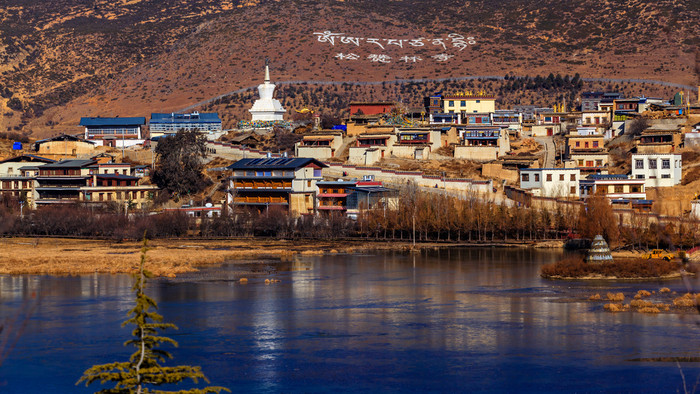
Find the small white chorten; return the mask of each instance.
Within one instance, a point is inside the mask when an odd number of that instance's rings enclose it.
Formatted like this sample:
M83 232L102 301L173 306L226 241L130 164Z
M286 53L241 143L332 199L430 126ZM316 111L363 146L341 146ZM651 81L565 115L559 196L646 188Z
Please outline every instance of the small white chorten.
M265 78L264 83L259 85L258 88L260 98L254 102L253 106L249 111L252 115L252 121L282 121L285 110L282 106L279 100L273 98L275 88L274 84L270 83L269 67L266 61L265 70Z

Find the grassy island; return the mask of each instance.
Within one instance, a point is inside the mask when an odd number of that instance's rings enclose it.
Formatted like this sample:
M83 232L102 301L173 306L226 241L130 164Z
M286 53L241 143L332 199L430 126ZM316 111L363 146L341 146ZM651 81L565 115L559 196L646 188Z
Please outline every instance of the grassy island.
M617 259L611 262L599 263L587 263L581 255L580 257L570 257L552 264L544 265L541 270L541 276L550 279L652 279L680 277L682 269L689 273L694 273L694 268L685 264L679 260L671 260L671 261L652 259L631 258Z

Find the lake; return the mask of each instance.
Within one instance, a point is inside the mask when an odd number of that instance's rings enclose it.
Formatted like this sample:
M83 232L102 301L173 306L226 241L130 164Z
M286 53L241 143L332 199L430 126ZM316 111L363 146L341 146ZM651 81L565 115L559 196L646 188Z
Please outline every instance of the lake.
M681 293L689 286L697 287L697 281L603 282L549 281L539 277L540 265L560 259L562 251L489 248L462 248L416 253L384 253L362 255L296 256L292 261L260 263L261 275L251 275L247 284L238 283L241 265L232 263L173 279L151 280L147 292L155 298L166 321L177 324L180 330L165 333L180 342L180 348L169 349L175 358L167 365L200 365L213 384L226 386L234 392L279 393L364 392L683 392L681 370L691 391L700 374L700 364L663 362L630 361L637 358L696 356L700 331L698 314L673 314L607 313L600 303L586 301L593 293L624 292L628 298L639 289L656 290L664 286ZM124 275L55 276L0 276L1 319L16 317L18 309L33 311L23 327L18 320L10 328L10 339L21 334L0 368L0 393L88 393L107 386L74 386L84 370L94 364L127 360L131 350L122 346L132 329L119 326L132 306L131 277ZM279 279L280 283L264 284L264 278Z

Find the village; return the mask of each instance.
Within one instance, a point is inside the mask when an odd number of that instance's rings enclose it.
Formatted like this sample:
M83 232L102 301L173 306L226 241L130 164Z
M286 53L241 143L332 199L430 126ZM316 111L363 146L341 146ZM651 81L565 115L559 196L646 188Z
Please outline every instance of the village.
M691 102L690 94L681 92L671 98L625 97L619 92L583 92L574 111L564 103L552 103L552 107L518 106L497 109L497 97L485 91L440 92L425 98L423 103L377 102L349 102L348 117L341 123L322 128L321 115L308 109L296 110L296 123L286 119L287 112L275 98L268 65L264 81L258 88L260 98L251 105L251 119L240 121L235 129L224 130L218 113L154 113L149 117L82 117L75 134L63 134L29 143L14 141L11 153L0 161L0 196L5 202L18 201L24 214L39 208L60 204L84 204L88 206L110 206L126 214L140 212L180 212L199 219L216 217L246 210L262 213L274 209L292 216L341 216L355 220L362 211L396 207L399 191L410 184L427 193L438 193L460 199L471 195L495 205L530 207L585 204L591 196L604 196L619 215L644 214L659 220L670 218L700 219L700 103ZM197 130L207 141L207 175L213 182L207 191L177 201L158 199L159 189L149 178L159 159L154 151L159 141L182 130ZM265 142L279 129L289 134L293 144L276 151L264 151Z

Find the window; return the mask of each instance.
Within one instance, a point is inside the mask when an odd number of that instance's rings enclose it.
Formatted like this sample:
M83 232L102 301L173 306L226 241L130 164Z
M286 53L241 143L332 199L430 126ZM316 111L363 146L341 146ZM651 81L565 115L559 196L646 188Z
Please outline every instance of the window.
M587 161L586 162L586 167L593 167L593 163L595 163L591 160Z
M547 182L551 182L552 180L552 174L546 174L546 180Z
M563 181L565 180L565 176L564 174L560 174L559 177L559 181Z
M637 174L639 175L636 175L636 179L645 179L645 175L641 174Z
M597 141L593 141L592 143L592 147L595 148L597 148L599 146L599 142Z
M587 148L589 148L589 142L587 141L584 142L584 147Z
M614 188L615 193L623 193L623 185L615 185Z
M454 105L454 101L448 101L448 105L449 107L453 107Z
M539 174L534 174L534 180L535 182L539 182L540 181L540 177Z
M584 160L582 159L580 160L578 160L578 166L582 167L584 164Z
M670 159L662 159L662 169L670 169Z
M476 103L480 103L480 100L476 100Z
M522 174L522 182L529 182L529 174Z
M463 107L466 106L466 101L461 101L460 105Z
M570 189L570 194L576 194L576 188L575 186L571 186Z
M575 147L580 147L580 142L578 141L575 142Z
M644 169L644 161L642 160L637 159L636 161L635 159L635 169Z
M671 178L670 174L662 174L661 177L663 179L669 179Z
M571 174L570 177L570 181L576 181L576 176L575 174Z
M657 160L655 159L648 159L649 169L657 169Z
M597 160L595 160L595 163L597 167L601 167L603 164L603 160L601 159Z
M307 182L307 187L311 187L311 182L309 179Z

